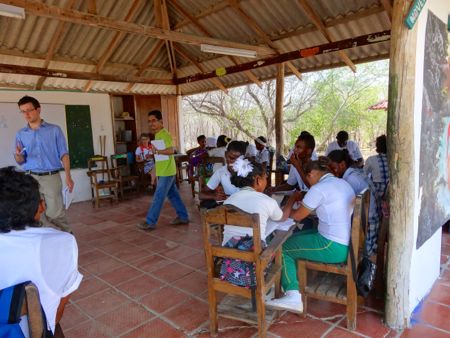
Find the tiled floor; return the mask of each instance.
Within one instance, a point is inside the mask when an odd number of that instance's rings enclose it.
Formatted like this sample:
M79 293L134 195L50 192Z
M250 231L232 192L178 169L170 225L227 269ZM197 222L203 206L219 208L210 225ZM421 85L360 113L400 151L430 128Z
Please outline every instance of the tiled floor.
M71 205L68 215L78 241L80 269L85 276L79 290L73 295L62 320L62 327L67 338L98 337L209 337L207 290L200 218L187 184L182 184L182 194L189 210L192 222L187 226L170 226L169 222L174 216L174 211L167 203L162 212L157 230L148 233L136 229L135 224L144 218L152 196L144 196L111 205L106 201L97 211L87 202ZM285 312L270 328L270 337L450 337L450 234L443 235L443 273L432 292L423 305L422 311L414 317L416 323L414 327L403 332L395 332L382 325L382 302L372 300L358 311L357 328L353 333L345 329L345 307L325 302L311 301L308 306L311 312L306 318ZM257 330L253 327L237 322L221 319L219 323L220 337L257 337Z

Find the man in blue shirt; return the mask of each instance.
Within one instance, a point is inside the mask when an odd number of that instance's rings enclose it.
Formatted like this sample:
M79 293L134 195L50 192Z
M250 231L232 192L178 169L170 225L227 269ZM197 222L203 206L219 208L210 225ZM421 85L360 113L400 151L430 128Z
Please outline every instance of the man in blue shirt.
M27 122L26 126L17 132L16 139L15 160L27 173L31 175L39 182L41 195L45 201L46 205L45 215L41 219L45 225L49 226L53 225L64 231L71 232L66 219L62 193L62 182L59 172L64 167L66 183L71 193L73 189L74 183L71 177L70 168L70 160L65 139L60 127L56 125L45 122L40 116L41 108L38 100L29 96L24 96L19 100L18 105L21 112Z

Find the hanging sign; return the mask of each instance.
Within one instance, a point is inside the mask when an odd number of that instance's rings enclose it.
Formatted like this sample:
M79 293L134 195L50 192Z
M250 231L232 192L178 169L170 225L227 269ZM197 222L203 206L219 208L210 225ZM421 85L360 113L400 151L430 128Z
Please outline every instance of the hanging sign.
M420 14L420 13L424 6L426 2L426 0L415 0L410 9L407 16L406 17L405 22L406 26L410 29L412 29Z
M226 74L227 72L225 67L219 67L221 68L217 68L215 71L216 75L220 77L221 76L227 75Z

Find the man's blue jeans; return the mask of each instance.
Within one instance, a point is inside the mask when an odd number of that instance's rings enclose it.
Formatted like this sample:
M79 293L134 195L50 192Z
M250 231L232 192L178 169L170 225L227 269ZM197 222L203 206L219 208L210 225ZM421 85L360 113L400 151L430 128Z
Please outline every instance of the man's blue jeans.
M188 213L186 208L181 198L175 183L176 176L158 176L158 180L156 190L154 194L152 203L146 217L146 222L151 226L156 226L158 219L166 197L167 197L174 208L175 208L178 218L184 221L188 219Z

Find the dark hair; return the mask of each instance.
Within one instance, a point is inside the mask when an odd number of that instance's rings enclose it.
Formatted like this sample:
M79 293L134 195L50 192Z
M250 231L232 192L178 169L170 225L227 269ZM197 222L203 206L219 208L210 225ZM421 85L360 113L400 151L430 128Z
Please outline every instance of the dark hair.
M386 135L382 135L376 138L376 149L377 153L387 154L387 140Z
M311 134L307 133L303 133L305 134L300 134L298 138L297 137L297 141L303 141L308 149L310 149L313 151L315 148L315 141L314 137Z
M25 104L30 103L32 104L35 109L36 109L40 107L40 103L39 102L36 98L29 96L24 96L18 101L18 105L19 107Z
M199 135L197 138L197 142L200 142L200 140L205 139L206 139L206 136L204 135Z
M301 134L300 132L299 137L303 135L311 135L308 131L304 130L305 131L301 131Z
M34 219L36 213L41 199L39 191L39 184L32 176L28 175L21 171L17 171L15 167L5 167L0 169L0 233L6 233L12 230L23 230L26 226L39 227L40 223Z
M227 151L236 151L240 153L241 155L245 155L247 146L248 146L248 142L240 141L231 141L227 146Z
M304 164L303 169L305 174L309 174L312 170L316 170L321 171L325 173L329 173L329 167L328 167L330 160L325 156L321 156L317 159L319 160L311 161L310 161Z
M331 162L340 163L343 161L346 163L347 168L351 166L353 163L353 161L350 156L347 149L343 149L345 150L334 150L329 153L328 156Z
M150 111L148 114L148 116L155 116L156 119L161 120L162 120L162 115L161 111L157 110L152 110L154 111Z
M266 171L262 164L254 162L255 161L250 161L251 165L253 166L253 170L245 177L238 176L234 169L230 180L233 185L238 188L240 188L248 186L252 186L254 185L256 176L262 176Z
M147 133L141 133L140 138L139 136L140 139L144 137L146 138L150 138L149 134Z
M336 137L337 140L343 142L348 140L349 138L349 136L347 132L345 131L339 131Z
M259 139L261 142L266 143L267 141L267 140L264 136L260 136L256 138L255 141Z
M227 144L232 140L225 135L220 135L217 139L216 143L217 147L223 147L227 146Z

